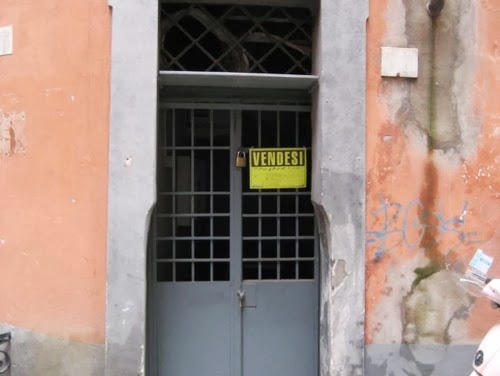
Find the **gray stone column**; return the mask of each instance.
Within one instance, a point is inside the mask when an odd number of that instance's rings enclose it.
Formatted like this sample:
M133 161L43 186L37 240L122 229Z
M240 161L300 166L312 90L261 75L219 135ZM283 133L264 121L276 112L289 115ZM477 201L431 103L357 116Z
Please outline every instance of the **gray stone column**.
M145 365L146 269L146 251L150 212L155 200L156 173L155 168L157 97L158 1L114 0L109 2L112 9L111 104L109 166L107 285L106 348L106 376L143 375Z
M313 199L319 221L320 241L322 255L321 270L320 317L320 375L363 375L364 361L365 226L365 140L366 22L368 14L368 0L355 1L343 0L322 0L319 7L315 48L315 73L321 78L314 97L313 130Z

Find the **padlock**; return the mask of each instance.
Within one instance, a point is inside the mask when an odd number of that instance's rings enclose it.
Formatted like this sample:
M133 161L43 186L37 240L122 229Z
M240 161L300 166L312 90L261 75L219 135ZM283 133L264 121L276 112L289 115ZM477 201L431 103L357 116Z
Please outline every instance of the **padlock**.
M238 151L236 157L236 162L235 160L236 167L241 168L246 167L247 163L246 153L242 151Z

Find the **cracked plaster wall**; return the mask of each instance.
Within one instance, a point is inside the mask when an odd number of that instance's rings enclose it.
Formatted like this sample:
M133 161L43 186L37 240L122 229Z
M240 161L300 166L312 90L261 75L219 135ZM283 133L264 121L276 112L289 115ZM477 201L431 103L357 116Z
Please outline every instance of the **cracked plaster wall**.
M320 331L320 375L363 375L364 361L364 250L365 136L365 76L366 62L364 53L359 52L358 46L364 46L366 39L366 21L368 13L368 2L364 1L324 0L320 2L315 43L315 62L314 73L319 76L319 86L313 98L313 152L312 197L319 225L321 254Z
M367 375L395 374L434 375L467 373L477 343L494 321L495 313L490 311L487 302L474 300L455 284L455 278L445 269L452 257L467 262L478 247L498 257L499 235L494 224L499 220L498 133L500 106L493 99L500 88L498 0L475 1L469 0L447 1L440 17L433 23L426 13L424 1L386 0L371 3L368 27L367 140L367 173L366 312ZM419 75L418 79L380 78L380 50L381 46L400 47L415 47L419 49Z

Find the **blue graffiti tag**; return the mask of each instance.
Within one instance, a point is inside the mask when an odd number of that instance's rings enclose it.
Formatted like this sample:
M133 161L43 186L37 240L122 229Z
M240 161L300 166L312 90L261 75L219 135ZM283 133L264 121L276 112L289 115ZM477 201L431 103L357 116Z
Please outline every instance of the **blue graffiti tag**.
M460 215L455 215L450 218L446 217L440 209L432 210L426 209L422 202L417 199L411 201L406 205L396 202L391 202L380 195L380 206L370 214L374 228L367 232L367 245L375 248L375 259L378 260L390 251L403 245L410 250L419 249L426 229L434 229L437 243L446 236L454 239L452 244L451 249L464 245L468 246L483 242L477 238L478 232L467 232L460 228L465 225L465 215L469 206L468 202L464 202Z

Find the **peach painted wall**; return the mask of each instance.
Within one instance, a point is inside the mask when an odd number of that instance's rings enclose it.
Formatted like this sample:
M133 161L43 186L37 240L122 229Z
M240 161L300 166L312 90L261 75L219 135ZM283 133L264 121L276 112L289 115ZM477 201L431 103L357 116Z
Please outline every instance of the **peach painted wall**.
M368 343L467 343L479 340L492 324L498 322L498 313L491 310L486 300L474 302L455 285L449 273L443 271L451 255L468 261L478 246L500 259L500 167L500 100L500 0L492 0L447 2L437 26L434 77L429 76L431 68L429 47L432 43L430 32L431 22L425 13L424 2L371 0L368 27L367 56L367 170L366 339ZM382 78L380 74L380 50L382 46L419 48L420 75L417 80ZM434 134L437 140L437 148L428 146ZM434 96L425 84L434 82ZM435 113L428 112L434 102Z
M56 0L25 1L5 0L0 3L0 26L14 25L14 54L0 57L0 255L2 289L0 321L55 336L90 343L104 343L105 301L106 196L109 95L110 12L105 0L70 1ZM424 114L427 92L416 84L380 77L380 46L404 47L422 43L420 58L425 68L427 40L405 36L409 27L401 24L405 11L401 2L393 0L371 0L368 27L367 56L367 242L366 338L368 343L427 342L465 342L478 340L497 317L483 300L467 306L467 317L446 329L411 322L421 297L431 300L453 295L453 301L434 312L423 311L423 315L441 315L444 321L468 299L448 286L447 275L435 281L444 283L424 287L417 273L452 251L468 259L477 247L498 255L500 240L496 225L500 222L498 166L500 123L500 0L481 0L468 12L470 30L457 30L457 36L463 38L469 33L474 35L474 42L466 46L466 73L458 98L471 110L460 118L462 145L428 152L425 128L412 128L408 117L401 116L403 107L398 98L408 96L409 107L418 106ZM438 113L437 129L446 121L446 116ZM439 51L438 60L451 51ZM416 280L420 296L414 296ZM452 86L443 85L444 90L453 91ZM426 277L435 278L438 272Z
M66 1L59 0L2 0L0 4L0 26L13 25L13 55L0 56L0 259L1 273L0 322L75 341L100 344L104 342L105 324L105 283L107 160L109 111L110 31L110 13L106 0Z

